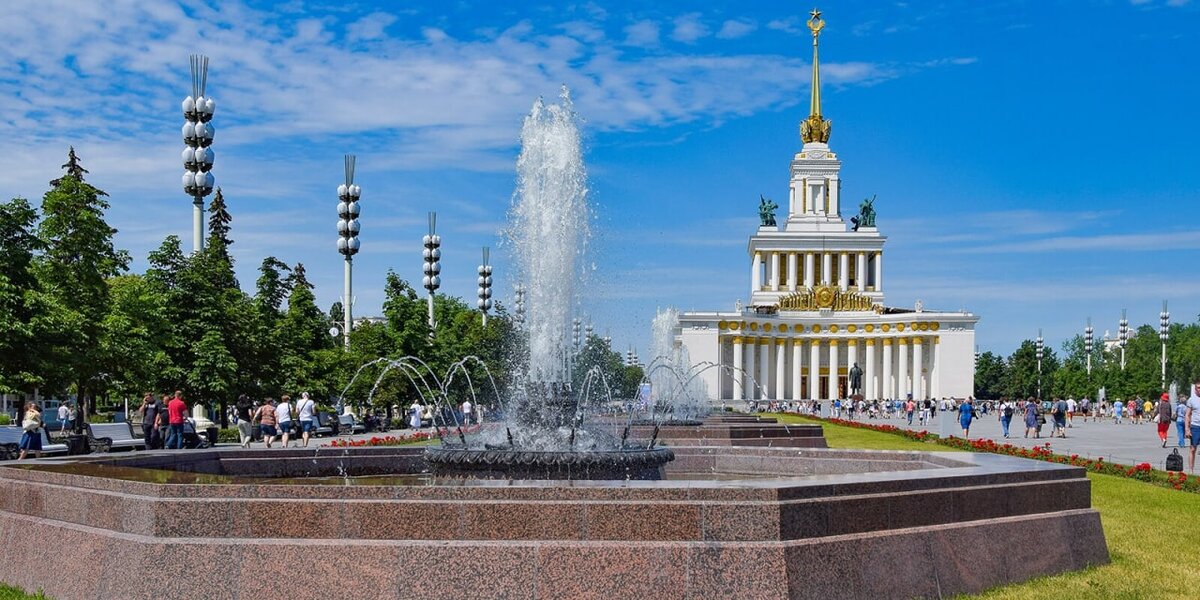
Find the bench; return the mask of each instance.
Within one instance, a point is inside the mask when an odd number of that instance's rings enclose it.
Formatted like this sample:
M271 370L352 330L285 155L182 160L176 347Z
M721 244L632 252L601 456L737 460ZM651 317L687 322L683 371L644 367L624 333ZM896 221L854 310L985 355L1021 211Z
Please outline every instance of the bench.
M17 426L2 426L0 430L0 460L10 460L19 457L19 443L24 432L22 428ZM40 431L42 438L42 454L65 454L70 450L66 444L51 442L46 429L42 427Z
M363 433L366 429L364 425L358 422L353 414L343 414L339 416L339 435L349 435L357 433Z
M147 445L144 439L134 437L132 429L128 423L87 423L88 434L91 442L99 452L108 452L113 449L120 448L144 449Z

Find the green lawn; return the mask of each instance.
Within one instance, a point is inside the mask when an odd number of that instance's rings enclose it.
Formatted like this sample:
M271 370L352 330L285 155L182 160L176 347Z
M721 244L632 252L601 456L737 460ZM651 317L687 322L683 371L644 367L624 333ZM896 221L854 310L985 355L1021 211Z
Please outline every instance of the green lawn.
M1200 514L1200 495L1172 490L1130 479L1098 474L1088 474L1092 483L1093 507L1099 510L1112 561L1109 565L1002 587L970 597L993 599L1119 599L1196 598L1200 590L1200 567L1196 566L1194 544L1188 536L1196 530L1195 520ZM950 448L910 440L891 434L821 423L830 448L854 448L946 451ZM787 414L780 419L787 422L817 422Z
M28 594L20 589L0 584L0 600L46 600L46 598L42 593L32 594Z

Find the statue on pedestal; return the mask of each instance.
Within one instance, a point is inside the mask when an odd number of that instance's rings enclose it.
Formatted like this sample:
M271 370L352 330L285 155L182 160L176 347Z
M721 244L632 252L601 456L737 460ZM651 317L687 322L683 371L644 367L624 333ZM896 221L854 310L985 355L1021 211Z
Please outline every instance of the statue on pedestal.
M858 216L851 218L854 231L858 231L860 227L876 227L876 213L873 204L875 200L875 194L869 199L864 199L860 206L860 212Z
M848 372L851 394L860 394L862 390L862 382L863 372L856 361Z
M760 193L760 200L759 213L761 226L777 226L775 211L779 206L771 200L764 198Z

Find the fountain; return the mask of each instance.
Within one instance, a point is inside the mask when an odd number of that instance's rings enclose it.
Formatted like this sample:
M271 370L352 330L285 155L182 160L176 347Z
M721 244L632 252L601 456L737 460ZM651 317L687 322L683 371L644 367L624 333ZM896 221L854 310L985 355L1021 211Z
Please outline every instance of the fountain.
M505 415L504 426L486 427L474 435L443 438L441 446L428 448L425 456L434 474L497 478L529 477L540 479L660 479L662 465L675 457L669 448L655 447L654 436L647 442L629 438L629 425L590 419L601 404L571 386L571 353L566 342L579 297L585 253L588 245L590 213L587 201L587 178L582 156L580 132L568 89L562 86L559 104L546 104L539 97L524 122L521 135L522 148L517 163L517 186L509 219L508 238L524 293L526 306L516 381L501 397Z

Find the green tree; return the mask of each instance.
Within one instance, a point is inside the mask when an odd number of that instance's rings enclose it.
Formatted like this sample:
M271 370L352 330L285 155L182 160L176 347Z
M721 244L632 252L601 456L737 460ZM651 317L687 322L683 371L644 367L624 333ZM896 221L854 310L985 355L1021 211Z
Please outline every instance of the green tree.
M126 398L135 398L142 392L155 390L163 373L173 372L174 368L168 350L173 333L164 298L143 275L122 275L108 280L112 307L102 322L100 342L101 354L104 358L103 370L110 375L110 382L116 392Z
M1004 387L1006 376L1006 364L1004 358L992 352L988 351L980 354L976 363L974 388L976 396L983 399L996 399L1005 394Z
M1013 398L1037 397L1039 388L1039 374L1035 343L1031 340L1024 340L1007 360L1006 376L1003 387L1005 394ZM1048 398L1053 390L1054 374L1058 367L1058 360L1052 348L1046 345L1041 363L1041 398Z
M37 215L36 211L24 198L17 198L0 205L0 392L29 392L42 381L39 372L46 357L42 354L43 342L38 336L46 324L44 311L40 310L39 286L33 268L35 254L42 246L34 231Z
M105 363L99 343L104 319L110 307L108 280L126 270L128 262L127 254L114 248L112 241L116 231L104 219L104 213L109 207L105 193L84 181L83 176L87 171L80 165L72 147L69 153L65 176L51 182L52 188L43 196L42 219L36 232L45 250L35 264L40 285L48 299L62 315L56 370L59 381L72 383L86 419L95 393L104 388L101 366Z
M285 386L296 392L305 391L328 395L333 386L330 376L328 360L317 361L315 353L333 347L333 340L328 334L328 323L326 315L316 305L313 286L308 282L303 264L297 264L292 270L289 280L291 290L287 302L287 310L278 325L277 339L283 351L281 363L286 377Z

